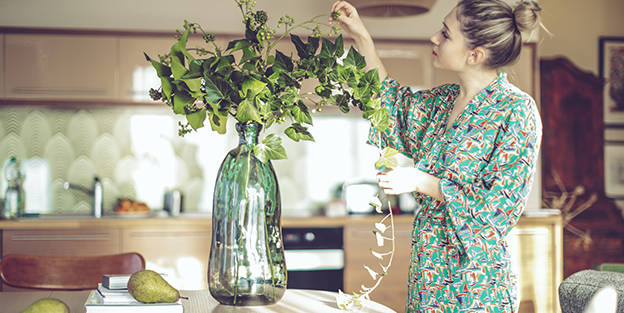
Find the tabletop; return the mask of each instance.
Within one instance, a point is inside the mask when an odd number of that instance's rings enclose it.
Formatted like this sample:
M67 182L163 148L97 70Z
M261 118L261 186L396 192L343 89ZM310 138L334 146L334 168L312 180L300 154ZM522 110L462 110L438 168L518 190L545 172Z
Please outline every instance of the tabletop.
M292 313L321 312L325 313L338 312L346 312L336 308L336 293L327 291L294 289L288 289L280 302L272 305L262 306L240 307L221 305L211 296L208 290L181 290L181 295L190 298L182 301L185 313L200 313L251 312L272 313L270 312ZM30 292L0 292L0 306L5 313L20 313L30 304L38 299L50 297L59 299L68 304L71 313L85 313L84 302L91 291L34 291ZM390 313L395 311L381 304L371 301L364 301L362 309L356 312L371 313Z

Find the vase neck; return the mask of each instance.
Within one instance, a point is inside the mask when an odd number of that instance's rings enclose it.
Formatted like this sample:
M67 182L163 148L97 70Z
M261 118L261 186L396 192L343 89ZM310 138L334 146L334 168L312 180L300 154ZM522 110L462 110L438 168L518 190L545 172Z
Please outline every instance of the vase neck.
M258 143L259 134L262 128L262 125L256 122L249 123L236 123L236 129L239 135L239 145L254 146Z

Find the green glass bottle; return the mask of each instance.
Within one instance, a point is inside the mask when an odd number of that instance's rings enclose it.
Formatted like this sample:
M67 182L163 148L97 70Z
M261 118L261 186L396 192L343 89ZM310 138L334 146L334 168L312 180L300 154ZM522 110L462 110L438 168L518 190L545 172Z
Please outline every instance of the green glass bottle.
M7 184L4 196L3 204L0 216L1 219L16 219L24 216L25 200L24 190L22 184L24 177L20 169L19 163L15 157L11 157L5 164L4 169L4 174Z
M253 149L258 143L258 136L263 125L252 123L237 123L236 128L239 135L239 145L228 153L219 170L214 191L212 221L212 239L208 275L209 289L213 297L223 304L239 306L273 304L281 299L286 289L287 279L281 228L281 206L279 189L275 172L270 162L263 163L254 156Z

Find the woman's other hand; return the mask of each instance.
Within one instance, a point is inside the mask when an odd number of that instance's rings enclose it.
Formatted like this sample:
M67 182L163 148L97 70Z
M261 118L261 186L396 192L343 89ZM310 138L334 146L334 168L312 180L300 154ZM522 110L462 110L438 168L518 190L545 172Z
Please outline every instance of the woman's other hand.
M337 12L341 13L335 21L332 17L332 14L330 14L330 22L336 21L340 23L341 27L347 32L347 34L357 41L369 39L370 35L359 15L356 8L352 5L346 1L337 1L332 5L330 13Z
M432 197L438 200L444 200L440 190L440 179L414 167L397 167L377 173L377 180L379 186L385 194L391 195L395 195L412 192L418 192Z

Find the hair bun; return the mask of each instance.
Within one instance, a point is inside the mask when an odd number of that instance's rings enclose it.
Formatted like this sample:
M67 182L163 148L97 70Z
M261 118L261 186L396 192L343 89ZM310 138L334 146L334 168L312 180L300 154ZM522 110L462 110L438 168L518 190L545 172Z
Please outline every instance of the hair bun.
M539 21L539 16L542 9L537 2L530 0L526 0L520 2L513 10L514 21L519 31L523 32L533 30L538 25Z

